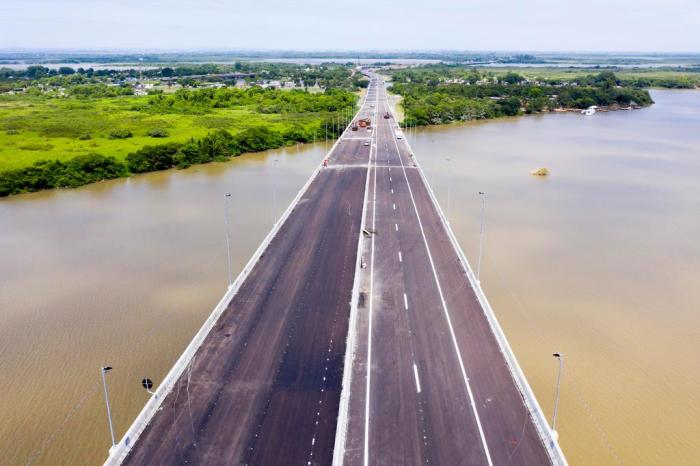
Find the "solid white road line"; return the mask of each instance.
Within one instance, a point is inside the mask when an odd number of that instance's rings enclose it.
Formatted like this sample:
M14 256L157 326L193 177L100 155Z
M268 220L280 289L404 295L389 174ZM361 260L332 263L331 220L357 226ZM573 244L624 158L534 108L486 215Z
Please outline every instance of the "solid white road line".
M364 466L369 466L369 436L370 438L369 427L371 388L372 345L373 295L373 270L375 251L375 235L372 235L371 244L370 273L369 298L368 315L368 333L366 379L365 408L364 443ZM378 155L375 150L373 192L372 230L375 231L376 217L376 168ZM378 97L376 101L378 105Z
M431 267L438 292L440 297L454 347L465 384L472 409L479 432L486 457L489 466L493 466L492 460L478 412L473 394L467 375L465 366L461 355L451 319L437 274L435 266L415 200L397 142L393 139L394 144L400 161L410 196L418 222Z
M403 294L404 304L405 310L408 310L408 306L407 297L406 293Z
M414 362L413 366L414 374L415 378L416 386L417 393L421 393L421 389L418 372L416 364Z

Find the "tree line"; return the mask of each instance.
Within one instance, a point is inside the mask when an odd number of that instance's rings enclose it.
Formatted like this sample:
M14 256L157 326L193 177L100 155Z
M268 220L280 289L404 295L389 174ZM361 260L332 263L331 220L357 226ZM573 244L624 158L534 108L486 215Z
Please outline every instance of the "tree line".
M473 71L463 83L444 83L433 78L421 79L404 74L401 79L393 84L392 91L403 96L403 105L407 117L413 124L424 125L438 124L477 119L485 119L517 115L523 112L534 113L562 108L586 108L592 105L605 106L625 106L632 105L647 106L653 103L648 91L632 86L623 86L612 72L604 72L582 79L580 83L561 85L549 85L541 82L533 83L515 73L509 73L499 79L486 79Z
M41 65L33 65L23 69L15 69L7 67L0 67L0 91L22 83L31 85L42 84L66 87L78 85L95 85L138 78L153 79L167 78L174 79L181 84L196 86L203 82L222 81L230 78L221 75L236 73L248 82L259 80L280 80L291 81L309 88L317 85L325 89L340 88L353 91L367 86L367 80L359 73L354 72L351 64L337 64L305 65L286 63L239 62L231 64L187 64L172 66L148 67L144 69L139 66L101 69L62 66L58 68L51 68Z
M97 154L78 156L66 162L55 160L41 160L28 167L0 172L0 197L27 192L58 188L71 188L99 181L172 168L185 168L195 164L221 161L249 152L257 152L298 143L310 142L328 137L337 137L345 129L347 122L324 120L316 127L309 129L296 127L282 131L276 131L264 126L253 127L236 134L220 129L214 131L199 139L192 139L184 143L170 143L155 145L148 145L128 155L123 163L114 157Z

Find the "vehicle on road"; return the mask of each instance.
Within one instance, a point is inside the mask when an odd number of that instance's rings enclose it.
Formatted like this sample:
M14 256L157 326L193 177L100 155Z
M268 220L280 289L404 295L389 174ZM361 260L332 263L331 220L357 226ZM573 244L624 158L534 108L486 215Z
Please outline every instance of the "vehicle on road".
M403 133L401 131L397 130L395 133L396 139L402 139L403 137Z
M386 119L392 118L391 117L391 116L389 112L385 112L384 117Z
M367 141L365 141L363 145L365 146L369 146L371 144Z

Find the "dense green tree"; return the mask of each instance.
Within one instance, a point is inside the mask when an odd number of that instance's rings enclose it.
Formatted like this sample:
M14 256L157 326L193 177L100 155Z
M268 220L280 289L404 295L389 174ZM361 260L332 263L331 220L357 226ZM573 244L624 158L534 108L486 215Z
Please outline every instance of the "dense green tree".
M515 84L519 84L525 81L525 78L517 73L509 72L502 79L504 82L512 85Z
M175 166L174 156L183 145L176 143L165 144L152 146L145 146L133 153L128 154L126 158L128 169L133 173L140 173L167 169Z
M516 97L509 97L502 100L498 101L498 105L500 112L504 115L509 116L513 116L517 115L520 111L521 104L520 100Z
M29 78L36 79L45 76L49 76L49 69L43 66L39 65L34 65L27 67L26 74Z
M125 165L119 162L113 157L107 157L97 154L91 154L75 157L67 162L43 160L35 163L29 167L10 171L0 172L0 196L6 196L26 192L65 187L75 187L102 180L126 176L128 172Z

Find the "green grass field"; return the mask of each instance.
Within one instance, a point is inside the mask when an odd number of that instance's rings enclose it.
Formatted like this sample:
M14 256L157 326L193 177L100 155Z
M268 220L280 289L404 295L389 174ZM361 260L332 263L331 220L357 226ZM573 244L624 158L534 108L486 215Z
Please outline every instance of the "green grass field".
M203 136L215 129L225 129L234 134L247 128L264 124L272 129L283 130L295 125L316 126L323 120L325 114L261 114L251 108L241 107L222 109L213 109L204 115L154 114L133 110L134 105L149 97L125 97L85 100L70 98L49 98L42 96L0 96L0 172L29 166L37 160L68 160L78 155L97 153L123 160L127 154L147 145L161 144L167 142L180 142ZM115 130L129 130L134 136L126 139L110 139L109 134ZM148 137L148 132L155 129L165 129L170 136L163 138ZM90 139L79 139L89 134Z

